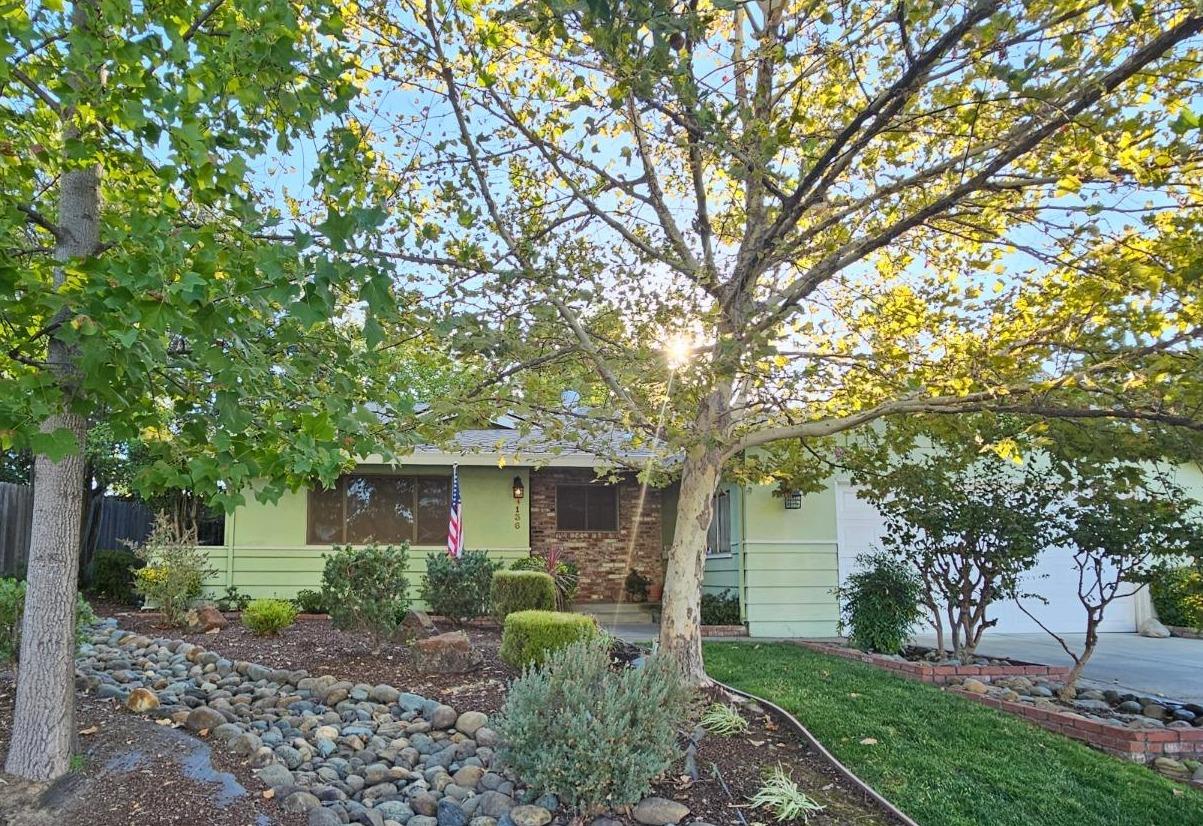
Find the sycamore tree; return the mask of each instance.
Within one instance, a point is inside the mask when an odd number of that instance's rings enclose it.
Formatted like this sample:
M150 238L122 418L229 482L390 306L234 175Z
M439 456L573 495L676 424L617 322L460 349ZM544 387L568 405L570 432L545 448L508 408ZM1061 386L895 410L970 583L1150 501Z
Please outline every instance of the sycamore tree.
M492 379L470 402L547 414L586 437L621 429L646 442L658 437L681 491L669 561L660 639L695 679L703 679L698 621L706 533L715 485L736 460L785 443L805 446L887 416L993 410L1049 417L1118 417L1198 429L1199 121L1191 106L1199 91L1202 15L1192 1L855 0L845 3L749 0L544 0L520 4L475 0L378 0L353 32L376 78L364 135L388 165L389 238L409 255L411 278L428 278L449 341L491 359ZM561 406L558 391L583 377L585 405Z
M385 332L403 342L405 297L396 294L380 258L357 251L383 220L379 212L357 205L368 157L346 112L364 77L340 42L346 19L339 0L172 0L138 3L121 0L81 0L66 8L54 2L16 4L0 18L0 447L33 454L34 507L27 596L7 772L40 781L66 772L73 742L73 622L88 428L103 424L106 437L123 444L170 445L177 462L150 460L140 486L186 488L217 507L237 504L253 479L257 495L268 498L315 477L329 480L356 455L381 451L381 434L391 427L367 403L374 400L402 412L407 404L378 345Z

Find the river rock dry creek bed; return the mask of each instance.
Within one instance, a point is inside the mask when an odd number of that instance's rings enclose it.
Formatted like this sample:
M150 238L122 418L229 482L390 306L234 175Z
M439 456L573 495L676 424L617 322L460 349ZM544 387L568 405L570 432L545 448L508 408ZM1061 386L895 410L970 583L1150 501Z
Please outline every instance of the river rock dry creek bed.
M239 654L249 654L234 626L204 638L209 647L169 635L130 632L109 619L91 631L77 658L78 718L83 764L49 789L28 789L6 777L0 791L0 822L41 826L182 823L334 826L343 822L382 826L535 826L590 822L573 817L555 796L524 787L497 759L498 734L489 726L513 671L495 666L496 631L475 630L474 642L485 651L481 667L472 674L421 678L434 697L407 691L401 682L357 682L304 668L305 638L336 634L325 621L305 621L285 631L278 645L255 638L278 665L233 658L221 649L226 635ZM742 826L772 819L746 806L767 771L780 764L826 808L811 824L887 824L890 818L764 710L748 703L742 710L753 726L743 735L723 739L695 729L688 760L657 782L651 796L638 806L595 818L596 826L685 824ZM374 677L413 672L412 651L400 648L375 660ZM0 676L0 732L8 732L12 698L12 673ZM488 711L447 701L489 694Z

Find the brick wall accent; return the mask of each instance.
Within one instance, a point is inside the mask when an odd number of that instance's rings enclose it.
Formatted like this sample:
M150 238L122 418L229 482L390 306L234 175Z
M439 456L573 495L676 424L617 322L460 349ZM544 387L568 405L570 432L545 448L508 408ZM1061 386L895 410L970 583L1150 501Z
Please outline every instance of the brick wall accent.
M532 471L530 482L530 524L532 553L545 552L550 546L557 545L579 565L581 573L578 602L618 602L624 600L624 582L630 568L634 568L662 587L664 573L661 526L661 492L657 489L648 487L640 515L641 486L632 476L618 483L618 532L563 532L556 529L556 484L584 484L594 481L592 469L549 468Z
M950 686L948 690L968 699L1019 716L1041 728L1067 736L1124 759L1140 763L1148 763L1162 756L1178 759L1190 758L1203 759L1203 729L1132 729L1118 725L1110 725L1085 719L1072 714L1038 708L1024 703L1018 703L991 696L975 694Z
M738 637L748 637L748 632L745 626L741 625L701 625L701 636L709 638Z
M923 682L934 684L946 684L954 678L973 677L987 681L993 677L1034 676L1063 678L1070 672L1068 667L1043 665L1011 661L1012 665L941 665L893 659L839 645L808 641L798 641L798 645L822 653L862 662Z

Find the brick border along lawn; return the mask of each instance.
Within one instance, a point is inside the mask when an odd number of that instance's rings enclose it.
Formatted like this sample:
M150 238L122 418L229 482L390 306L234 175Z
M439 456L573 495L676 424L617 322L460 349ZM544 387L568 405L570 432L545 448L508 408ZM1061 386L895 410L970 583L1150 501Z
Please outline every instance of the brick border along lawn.
M1126 763L1011 716L922 683L897 677L869 665L818 653L789 644L705 644L706 670L716 679L775 702L792 713L848 767L923 826L1115 826L1203 823L1203 793L1170 781L1141 766Z

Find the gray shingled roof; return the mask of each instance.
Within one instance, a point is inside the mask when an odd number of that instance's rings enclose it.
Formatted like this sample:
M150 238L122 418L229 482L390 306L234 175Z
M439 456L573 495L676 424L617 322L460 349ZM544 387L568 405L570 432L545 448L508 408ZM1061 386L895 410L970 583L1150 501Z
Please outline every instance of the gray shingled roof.
M631 434L616 430L602 434L582 434L580 440L566 440L545 435L541 428L531 426L526 433L514 427L494 427L462 430L446 445L419 445L414 450L415 454L459 453L464 454L499 454L515 458L519 464L557 458L587 458L600 465L618 462L623 463L641 464L658 455L654 444L631 446Z

